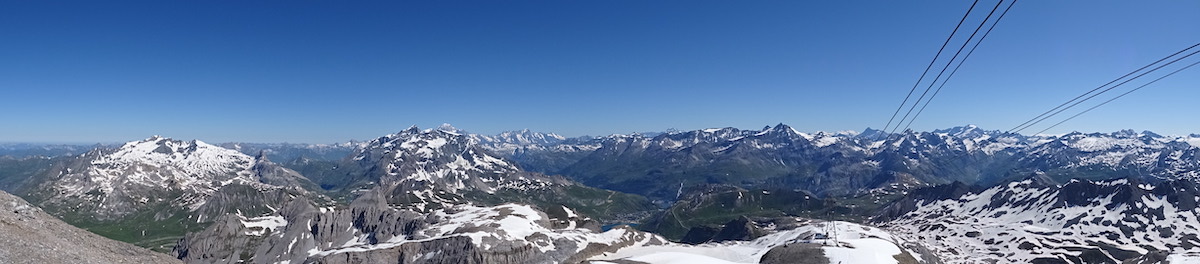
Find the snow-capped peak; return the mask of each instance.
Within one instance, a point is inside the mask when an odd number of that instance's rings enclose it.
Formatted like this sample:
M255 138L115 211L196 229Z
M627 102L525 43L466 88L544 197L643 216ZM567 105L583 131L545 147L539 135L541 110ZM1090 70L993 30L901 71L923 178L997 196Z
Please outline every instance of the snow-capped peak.
M560 142L566 139L565 137L552 133L545 133L533 132L528 129L523 129L516 131L506 131L496 135L487 137L491 142L498 142L522 145L551 144Z
M263 159L261 163L255 158L237 151L208 144L198 140L182 141L160 136L154 136L144 140L128 142L115 149L99 149L78 157L82 161L58 173L56 180L49 182L46 186L52 194L49 202L56 203L95 206L97 216L118 216L134 211L141 205L165 200L193 210L205 203L207 198L224 186L235 184L249 185L259 189L283 187L264 183L262 175L256 173L255 166L269 161ZM299 175L294 173L289 176L275 176L277 180L298 179Z
M969 125L955 127L944 129L934 130L933 133L938 134L943 134L959 138L978 138L982 136L992 136L999 135L1002 131L992 131L984 130L973 124L967 124Z
M813 140L813 136L799 131L783 123L780 123L775 126L768 129L765 129L755 135L758 136L767 135L771 134L791 136L793 135L802 137L809 140Z
M442 190L455 191L462 189L476 189L491 191L514 182L534 181L522 175L522 171L513 163L484 151L471 136L440 130L426 130L411 129L375 139L354 154L353 160L366 167L373 167L383 175L377 175L380 184L390 184L410 182L422 182L433 185ZM528 185L534 187L542 185L535 183Z
M249 167L254 159L235 150L223 148L197 140L187 141L181 141L159 136L154 136L145 140L129 142L110 154L101 156L92 161L93 165L139 164L160 167L172 167L186 175L208 175L228 172L230 167Z
M437 130L445 132L456 133L462 133L462 131L448 123L444 123L439 126L435 129Z

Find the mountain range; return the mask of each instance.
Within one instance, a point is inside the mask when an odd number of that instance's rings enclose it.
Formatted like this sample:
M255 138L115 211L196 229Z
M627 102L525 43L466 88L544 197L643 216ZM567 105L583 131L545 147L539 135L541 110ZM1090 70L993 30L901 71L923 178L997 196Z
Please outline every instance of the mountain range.
M407 263L494 263L659 262L676 258L703 261L786 263L798 256L820 263L843 261L874 263L973 263L980 260L1002 263L1175 263L1199 260L1195 203L1200 136L1163 136L1151 132L1077 133L1028 136L965 126L927 132L802 132L782 124L755 130L724 128L571 138L525 130L489 135L472 134L448 125L430 129L411 128L370 140L330 144L207 143L158 137L58 156L11 155L0 158L0 189L12 191L54 216L95 233L174 255L188 263L360 263L381 261Z
M542 171L548 174L560 174L589 185L643 195L657 200L671 201L680 196L682 187L710 184L729 184L744 188L802 189L829 196L852 195L899 186L906 188L959 182L988 185L1019 179L1035 174L1043 174L1059 183L1074 178L1103 179L1136 175L1150 181L1195 178L1200 172L1200 160L1196 155L1200 139L1194 135L1169 137L1147 132L1138 133L1128 130L1111 133L1078 133L1029 136L985 130L971 125L927 132L884 133L870 129L862 133L804 133L782 124L757 130L721 128L665 133L652 137L640 135L615 135L571 142L560 141L526 147L545 151L510 154L522 166L529 160L547 160L541 156L578 157L558 171Z

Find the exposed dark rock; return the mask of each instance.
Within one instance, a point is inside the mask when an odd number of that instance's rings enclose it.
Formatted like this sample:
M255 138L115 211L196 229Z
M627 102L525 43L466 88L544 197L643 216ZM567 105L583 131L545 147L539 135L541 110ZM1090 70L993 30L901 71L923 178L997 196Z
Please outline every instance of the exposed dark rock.
M830 264L830 260L824 255L824 251L819 244L801 243L793 243L779 246L771 249L760 258L759 263L764 264Z

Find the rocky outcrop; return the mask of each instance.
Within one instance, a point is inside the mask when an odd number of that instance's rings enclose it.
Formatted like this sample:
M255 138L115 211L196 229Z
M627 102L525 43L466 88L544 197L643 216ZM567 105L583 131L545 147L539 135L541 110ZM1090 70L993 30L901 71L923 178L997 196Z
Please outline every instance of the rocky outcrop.
M0 249L0 262L9 263L95 263L99 264L118 263L178 263L179 261L167 255L155 252L129 244L105 238L70 225L48 214L20 198L4 192L0 192L0 241L4 242Z
M180 241L172 253L189 263L273 263L287 261L294 263L548 263L581 262L592 256L630 246L666 242L657 236L625 227L616 228L602 233L584 227L586 222L568 208L562 208L555 213L565 216L552 217L527 205L507 204L491 207L459 205L426 213L422 213L389 204L382 192L371 191L342 208L319 208L308 202L296 200L276 213L254 217L227 215L205 230L191 234Z
M498 247L485 250L475 245L469 237L455 236L429 241L414 243L408 243L387 249L366 251L350 251L331 254L310 259L314 263L344 264L357 263L554 263L543 258L529 245L518 246L511 244L502 244Z
M793 243L772 248L762 256L759 263L764 264L830 264L829 258L825 256L820 244L804 243Z

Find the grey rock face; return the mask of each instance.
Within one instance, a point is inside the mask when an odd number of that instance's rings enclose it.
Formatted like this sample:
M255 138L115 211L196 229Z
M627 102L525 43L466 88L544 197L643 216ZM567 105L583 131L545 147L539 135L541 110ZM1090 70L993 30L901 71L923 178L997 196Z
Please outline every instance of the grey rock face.
M179 263L178 259L129 244L105 238L70 225L49 215L20 198L4 192L0 192L0 241L4 241L0 248L0 262L9 263L92 263L100 264L117 263Z
M295 263L550 263L581 262L594 255L637 244L664 243L662 238L625 227L613 229L603 234L573 225L562 228L562 222L528 206L509 204L493 207L457 206L428 213L421 213L388 204L382 192L372 192L341 208L319 208L308 202L296 200L275 214L259 217L228 215L201 232L190 234L180 242L172 252L187 263L273 263L284 261Z

